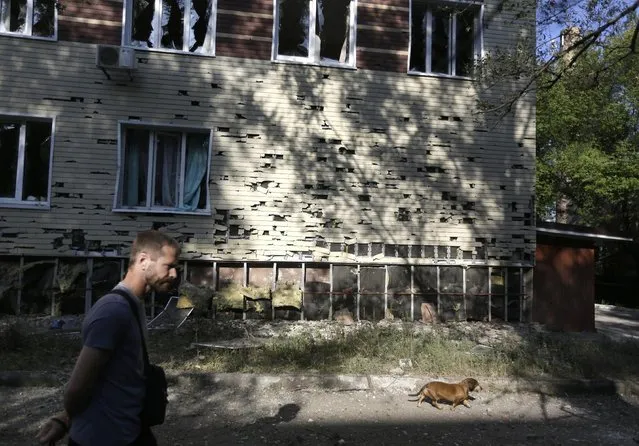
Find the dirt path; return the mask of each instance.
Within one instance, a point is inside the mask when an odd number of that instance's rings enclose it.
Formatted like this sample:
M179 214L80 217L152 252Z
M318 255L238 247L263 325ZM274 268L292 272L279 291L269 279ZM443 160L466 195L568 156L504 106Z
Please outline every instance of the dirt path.
M639 309L635 309L605 305L595 304L595 326L597 331L616 339L631 340L639 340Z
M403 393L375 391L328 392L324 391L273 391L245 394L226 388L207 391L178 387L171 391L170 413L165 425L155 429L161 445L401 445L409 444L452 445L639 445L639 401L614 396L568 397L551 397L534 394L503 394L488 389L478 394L470 409L460 407L453 411L446 407L441 412L428 405L419 408ZM40 388L0 388L0 418L1 444L6 446L31 444L38 425L59 406L60 389Z

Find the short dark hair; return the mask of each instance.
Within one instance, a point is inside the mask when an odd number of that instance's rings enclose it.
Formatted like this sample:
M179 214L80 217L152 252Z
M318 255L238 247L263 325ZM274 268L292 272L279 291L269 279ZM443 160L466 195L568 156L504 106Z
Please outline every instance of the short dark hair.
M152 259L156 259L161 253L163 246L169 246L174 248L179 256L181 249L178 243L174 238L163 232L156 230L146 230L138 233L133 243L130 254L129 265L133 265L138 254L143 251L147 252L151 255Z

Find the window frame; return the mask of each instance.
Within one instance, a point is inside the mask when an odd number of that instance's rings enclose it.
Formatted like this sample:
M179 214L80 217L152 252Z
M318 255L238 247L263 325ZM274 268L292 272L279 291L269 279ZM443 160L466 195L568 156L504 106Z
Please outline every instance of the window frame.
M271 61L277 63L289 63L350 69L357 69L357 63L356 59L357 51L357 18L358 0L351 0L349 31L349 59L353 62L347 63L342 63L328 59L323 61L320 54L320 49L316 48L316 41L310 37L315 34L316 22L317 0L308 0L309 6L309 57L281 55L278 54L279 44L279 28L280 18L278 5L281 0L273 0L273 27L272 44Z
M135 0L124 0L122 30L121 46L137 50L178 54L183 54L202 57L216 57L217 12L217 0L211 0L211 15L209 20L208 29L211 33L211 44L210 52L204 52L198 53L185 50L179 50L159 47L153 48L134 45L131 39L133 20L133 4ZM159 24L161 21L161 14L156 14L152 20L153 28L157 30L160 29ZM183 36L189 35L190 24L185 20L183 26ZM155 4L155 11L162 11L162 0L154 0ZM187 2L190 11L191 5L191 0ZM188 16L185 8L184 17Z
M18 163L16 175L16 190L14 198L1 197L0 198L0 208L47 209L51 209L53 163L55 140L56 117L49 115L17 114L13 113L5 113L0 110L0 118L4 120L14 120L21 123L20 135L18 146ZM47 197L47 201L31 201L15 198L22 195L22 187L24 180L24 161L26 146L25 142L26 134L26 123L30 121L50 122L51 126L51 130L49 154ZM21 174L19 179L18 177L19 172Z
M432 8L439 6L460 6L477 8L474 17L474 26L476 30L475 39L473 43L473 62L483 58L484 54L484 2L480 0L479 1L467 0L445 0L441 1L433 0L409 0L409 41L407 67L407 74L417 76L440 77L470 80L474 80L474 76L463 76L455 74L456 64L455 56L457 35L456 30L456 18L450 21L448 65L449 65L449 73L439 73L430 71L432 64ZM426 5L427 23L425 34L425 72L410 69L413 46L413 2L423 3Z
M2 12L5 11L4 3L10 3L14 0L0 0L0 35L6 36L10 36L29 39L48 41L58 41L58 27L59 19L57 1L54 1L54 31L53 35L48 37L44 36L34 36L32 33L34 5L35 0L26 0L27 6L27 15L31 20L25 20L25 32L22 33L9 31L5 29L5 19Z
M167 214L202 216L212 216L210 188L209 184L211 171L213 138L213 129L206 127L184 126L184 125L161 123L150 121L140 121L120 120L118 124L118 144L115 191L112 212L117 213ZM173 132L180 132L182 142L189 132L203 134L207 134L209 139L206 178L207 187L205 208L192 211L184 210L178 208L151 206L144 207L122 206L122 197L124 190L122 182L124 178L123 171L124 167L125 133L126 128L134 128L142 130L146 130L155 135L164 131ZM147 202L148 204L154 187L154 176L150 175L147 179ZM183 149L180 158L180 169L183 170L186 157L186 149ZM182 192L184 185L184 179L182 175L178 188ZM156 160L155 156L149 156L149 167ZM157 139L149 137L149 145Z

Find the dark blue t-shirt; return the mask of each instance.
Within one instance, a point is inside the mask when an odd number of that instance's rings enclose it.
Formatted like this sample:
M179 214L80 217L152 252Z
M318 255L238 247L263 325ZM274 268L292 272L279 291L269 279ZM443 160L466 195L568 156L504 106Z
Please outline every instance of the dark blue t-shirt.
M145 393L144 374L144 365L140 333L128 301L122 296L115 294L107 294L96 302L85 317L82 328L83 345L90 347L110 351L111 357L97 381L90 403L86 410L72 419L70 438L83 446L124 446L133 442L140 433L140 414ZM139 306L140 317L144 319L144 312L140 300L121 284L117 287L126 291ZM144 330L145 326L144 320L142 324Z

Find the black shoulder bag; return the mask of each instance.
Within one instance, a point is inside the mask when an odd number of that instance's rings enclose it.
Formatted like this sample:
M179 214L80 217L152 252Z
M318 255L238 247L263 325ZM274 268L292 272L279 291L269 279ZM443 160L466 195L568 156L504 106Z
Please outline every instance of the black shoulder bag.
M149 427L162 424L165 421L166 409L168 402L168 386L164 370L159 365L150 364L144 335L139 315L138 307L128 294L124 290L113 289L112 293L125 297L129 304L138 326L141 338L144 360L144 372L145 378L146 394L141 415L141 421L143 426Z

